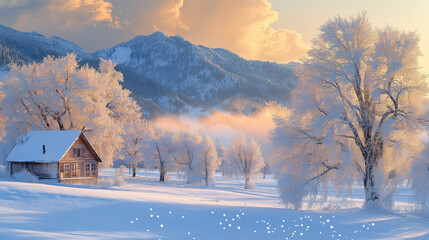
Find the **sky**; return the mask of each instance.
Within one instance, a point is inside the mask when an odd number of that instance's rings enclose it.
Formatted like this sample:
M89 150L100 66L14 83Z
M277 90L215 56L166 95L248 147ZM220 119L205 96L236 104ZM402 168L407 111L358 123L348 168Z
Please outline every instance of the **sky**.
M211 47L226 48L247 59L284 63L295 61L304 56L310 47L311 39L318 35L318 27L336 15L347 16L366 11L371 22L377 27L392 26L407 31L417 31L421 38L420 44L423 55L421 62L424 71L429 72L429 1L425 0L361 0L357 1L347 0L187 0L23 0L0 0L0 23L22 31L36 31L47 36L58 36L72 41L91 52L101 49L111 47L123 41L127 41L138 35L146 35L156 31L161 31L168 35L180 35L190 42Z

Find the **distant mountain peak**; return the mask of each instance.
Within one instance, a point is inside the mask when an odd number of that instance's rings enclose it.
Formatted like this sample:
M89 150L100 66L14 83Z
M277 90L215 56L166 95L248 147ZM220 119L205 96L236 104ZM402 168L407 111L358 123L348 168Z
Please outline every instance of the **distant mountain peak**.
M171 37L177 39L184 41L186 40L182 37L183 36L177 35Z
M41 34L35 31L31 32L21 32L6 26L0 24L0 52L3 59L0 59L0 65L11 63L9 62L22 63L36 61L40 61L48 55L59 56L64 56L69 53L73 52L77 54L79 58L84 59L92 58L92 56L76 44L68 40L55 36L48 38Z
M210 48L200 45L195 45L179 36L167 36L161 32L155 32L149 35L141 35L110 48L101 50L94 53L88 53L74 43L59 37L48 38L36 32L27 33L18 31L0 24L0 66L13 62L24 63L43 60L47 55L62 56L72 52L76 53L82 64L87 63L91 66L98 67L99 57L118 62L117 69L124 74L124 87L128 88L142 107L144 112L152 115L157 112L180 113L194 108L211 109L225 108L229 102L237 103L236 99L246 99L246 104L253 101L256 106L273 100L282 103L288 103L290 92L296 85L296 78L294 72L295 64L279 64L267 62L246 60L228 50L220 48ZM225 110L235 111L239 108Z
M200 45L195 45L178 36L169 37L160 32L156 32L146 36L139 36L126 42L121 43L111 48L102 50L95 53L99 57L111 59L135 71L146 79L151 79L170 92L178 93L178 97L186 97L185 103L197 102L209 107L221 106L226 101L236 98L247 98L261 102L274 100L283 103L288 101L290 92L296 83L293 69L288 65L257 61L248 61L225 49L217 48L213 49ZM125 82L128 88L133 89L138 88L139 80ZM165 100L163 100L159 104L165 104Z
M159 31L156 31L151 34L147 36L149 37L154 37L163 38L167 37L163 32Z

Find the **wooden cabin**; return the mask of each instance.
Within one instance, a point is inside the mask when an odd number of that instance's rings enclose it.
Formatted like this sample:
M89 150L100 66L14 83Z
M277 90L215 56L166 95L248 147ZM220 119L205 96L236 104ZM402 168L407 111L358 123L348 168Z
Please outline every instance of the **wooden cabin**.
M11 175L25 169L42 179L56 179L61 183L81 184L88 183L97 183L99 164L101 160L83 133L77 130L69 130L67 131L30 131L24 136L19 137L16 141L16 144L6 160Z

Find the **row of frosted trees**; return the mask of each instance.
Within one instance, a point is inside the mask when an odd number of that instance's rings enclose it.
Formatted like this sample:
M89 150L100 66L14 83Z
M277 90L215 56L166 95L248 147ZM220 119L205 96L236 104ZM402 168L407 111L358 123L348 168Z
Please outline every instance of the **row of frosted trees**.
M156 127L152 124L146 122L138 125L142 128L134 128L135 131L130 130L125 138L124 159L132 169L133 178L136 174L138 163L144 162L145 167L151 169L155 168L159 170L160 181L166 181L166 176L168 172L179 172L183 173L187 183L213 185L216 170L220 170L225 174L231 176L243 176L245 179L245 189L254 187L253 179L256 173L260 172L265 166L260 147L255 140L240 136L233 138L229 148L214 142L208 135L202 136L194 132L186 131L168 131L164 129Z
M68 130L75 129L83 131L102 158L104 166L112 166L114 159L124 159L132 168L135 177L138 163L143 161L147 167L159 169L161 181L165 181L167 172L178 171L185 175L188 183L213 184L215 172L223 158L223 166L227 174L244 176L246 180L245 188L253 187L252 181L253 175L264 167L264 161L258 144L253 140L242 137L233 138L230 148L219 151L211 138L190 132L171 132L158 128L142 118L141 110L129 91L122 88L123 74L115 70L116 63L102 58L98 69L79 65L74 53L60 58L47 57L42 62L23 65L11 65L0 81L0 104L1 150L0 161L4 161L14 145L17 137L31 130Z

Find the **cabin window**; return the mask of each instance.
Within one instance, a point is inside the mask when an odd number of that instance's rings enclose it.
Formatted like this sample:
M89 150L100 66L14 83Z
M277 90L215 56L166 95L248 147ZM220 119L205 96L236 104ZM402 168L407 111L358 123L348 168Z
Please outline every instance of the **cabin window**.
M87 163L85 165L85 172L89 172L90 170L90 165L91 164Z
M91 165L91 171L96 171L96 165L97 164L93 163Z
M70 172L70 165L69 164L65 164L64 167L65 168L65 172Z
M86 149L80 148L74 148L74 155L77 159L78 158L84 157L84 150Z

